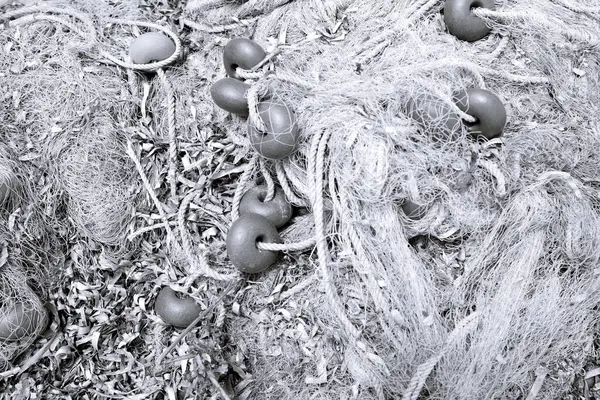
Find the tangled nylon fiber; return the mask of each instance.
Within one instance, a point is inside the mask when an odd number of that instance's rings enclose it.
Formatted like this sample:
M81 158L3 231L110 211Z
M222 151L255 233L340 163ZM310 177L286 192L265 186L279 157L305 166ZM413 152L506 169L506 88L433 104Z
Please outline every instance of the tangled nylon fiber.
M11 79L5 83L13 101L0 111L15 131L25 132L25 140L43 144L40 149L46 158L49 169L57 180L57 187L67 195L67 213L80 231L98 242L109 245L124 245L125 228L132 215L136 188L134 170L123 150L125 146L123 133L129 121L134 118L137 99L127 89L127 77L93 62L89 42L94 43L95 29L89 17L71 20L76 33L63 24L42 20L18 27L18 42L10 30L3 34L4 52L2 60ZM133 12L119 9L120 16L128 16ZM54 3L53 6L64 6L69 3ZM91 25L94 30L86 33ZM105 12L107 7L99 7ZM104 46L111 49L109 43ZM104 15L99 13L97 19Z
M123 152L124 140L113 123L100 120L96 127L89 127L75 137L71 138L58 157L59 176L68 197L68 213L75 223L83 232L99 242L110 245L122 244L126 228L132 216L132 208L136 193L132 171L133 167L131 161Z
M10 139L29 149L39 142L45 163L59 164L49 170L67 196L67 214L83 234L105 245L122 244L137 192L135 170L125 155L124 134L140 135L151 149L169 146L168 162L178 162L174 131L180 130L179 138L200 143L226 135L233 157L251 160L239 180L241 190L255 183L279 184L293 204L303 209L282 234L287 244L316 243L305 256L289 250L284 269L272 270L233 294L237 305L230 319L221 308L215 319L230 338L227 350L235 368L235 390L242 399L385 398L418 399L561 398L585 360L597 318L599 283L596 270L600 253L598 181L600 175L598 122L600 83L597 28L599 12L592 2L497 0L495 11L473 9L492 29L491 35L475 43L461 42L446 32L442 14L443 1L194 0L187 3L183 23L196 50L184 64L156 74L163 87L154 91L152 77L104 65L107 51L124 59L130 35L115 35L122 27L110 18L137 16L135 6L101 7L95 4L73 4L86 13L83 17L69 14L69 26L41 18L0 35L7 44L2 47L4 105L0 110ZM236 36L251 36L273 57L255 71L241 71L248 76L250 117L246 120L217 109L210 98L210 85L224 75L221 59L223 45ZM256 161L247 136L248 123L261 127L256 105L266 93L286 103L295 113L301 133L298 151L284 161ZM467 131L474 119L454 105L454 93L474 86L494 92L507 108L508 121L501 139L476 141ZM159 198L182 199L177 224L187 255L177 262L185 272L191 239L183 233L187 208L194 198L157 157L147 171L138 159L133 160L158 209L167 231L171 229ZM178 289L203 300L194 281L204 275L221 282L236 276L220 249L210 249L212 266L195 264ZM178 275L174 269L157 278L161 285ZM418 207L419 219L406 214L407 203ZM564 372L559 365L570 358L573 369ZM236 213L234 194L231 219Z
M23 310L23 315L15 320L19 321L22 319L31 320L31 324L27 331L26 335L18 339L10 340L3 339L0 343L0 370L3 371L7 369L11 362L19 353L28 348L31 344L41 333L45 331L48 323L48 316L43 304L38 295L29 285L27 281L27 277L20 266L13 261L4 259L4 264L0 273L0 317L3 321L8 318L12 322L14 319L13 314L17 311Z
M477 43L460 42L446 32L439 1L320 2L202 1L189 2L190 26L200 31L197 41L205 44L206 62L223 75L213 37L223 43L238 35L250 36L266 48L282 37L273 75L258 79L257 87L267 87L295 111L301 131L301 148L289 160L269 165L301 201L310 205L316 226L317 250L312 267L319 278L305 277L304 291L293 294L294 305L310 300L313 317L337 326L320 326L319 333L340 345L341 359L334 357L332 348L320 347L317 354L326 355L325 381L311 387L318 357L301 354L301 341L259 334L252 339L250 327L232 326L253 345L252 382L245 387L247 399L272 392L273 398L332 398L344 394L361 398L454 398L469 399L526 397L540 369L546 368L551 376L536 396L553 399L568 391L574 372L586 361L582 354L569 374L558 370L558 363L589 345L596 316L598 282L594 272L598 259L598 132L599 76L596 30L599 11L591 4L545 1L496 1L497 11L474 10L492 26L492 34ZM509 120L501 140L477 142L466 133L469 118L453 105L452 94L467 87L482 87L495 93L506 106ZM246 144L244 123L218 112L234 143ZM436 253L433 245L415 249L407 240L414 235L428 235L447 245ZM406 218L401 207L407 199L424 208L423 219ZM437 113L432 119L414 117L414 108L434 103ZM452 268L443 253L458 245L465 253ZM462 127L450 127L446 122L463 118ZM272 348L280 345L285 356L272 356ZM289 365L304 366L287 375Z

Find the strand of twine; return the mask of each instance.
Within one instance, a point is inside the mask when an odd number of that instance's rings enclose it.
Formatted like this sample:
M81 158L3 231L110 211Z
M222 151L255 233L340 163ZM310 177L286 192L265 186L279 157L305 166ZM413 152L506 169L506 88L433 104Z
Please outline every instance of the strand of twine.
M481 159L477 162L480 165L490 173L496 180L496 188L497 196L501 198L507 195L507 187L506 180L503 173L498 166L494 163L487 160Z
M279 299L282 300L292 297L309 287L313 284L317 276L318 275L314 274L308 277L298 284L286 291L280 294Z
M171 38L175 45L175 50L173 54L167 58L161 61L144 64L137 64L121 60L107 52L102 50L100 52L101 55L115 64L125 68L142 71L152 71L169 65L179 58L182 52L182 45L178 36L168 28L162 26L154 23L119 19L114 19L112 18L107 21L116 24L138 26L157 30L162 32Z
M333 209L339 212L341 221L348 222L346 234L350 244L359 262L352 262L351 264L357 271L360 278L368 289L369 294L371 295L376 309L383 312L385 318L380 318L380 323L383 330L387 336L392 339L397 348L402 348L404 345L397 340L397 336L393 330L389 321L394 321L393 315L391 315L393 308L388 299L384 293L375 277L376 275L373 270L367 270L368 266L373 264L369 260L357 230L352 222L353 218L349 215L347 207L342 207L342 203L348 204L349 202L343 190L338 191L335 179L336 175L334 169L330 167L328 183L331 198L333 205ZM364 268L359 271L355 266L360 265ZM385 278L384 274L380 271L379 276ZM391 296L390 292L387 293Z
M329 184L330 196L334 202L334 206L340 213L340 219L345 222L345 226L347 230L346 234L348 237L350 245L359 262L351 264L355 269L359 265L363 270L357 271L361 279L367 288L370 295L372 296L376 310L383 311L387 318L391 318L389 314L391 310L389 302L384 295L379 284L376 279L374 271L368 268L372 264L365 253L364 249L361 245L362 241L353 223L353 218L348 212L346 207L342 207L341 203L348 204L348 200L342 191L336 191L335 186L335 178L333 173L329 173ZM394 337L388 324L382 322L382 327L390 337ZM339 198L339 204L337 199L335 198Z
M288 178L281 162L277 162L279 163L275 163L276 175L281 187L285 194L287 199L293 204L298 206L302 206L302 207L306 206L306 202L302 199L298 197L290 185Z
M565 182L573 191L576 197L581 198L583 197L583 194L579 187L580 183L571 175L567 172L561 171L548 171L539 175L536 180L537 182L531 185L529 189L533 189L538 187L544 185L553 180L560 180Z
M193 0L188 2L185 8L188 11L203 11L218 8L226 4L223 0Z
M126 153L133 161L143 183L144 187L148 193L155 205L163 222L163 226L164 226L167 233L167 242L170 247L173 239L173 233L170 227L169 221L162 204L160 202L149 180L144 171L140 161L135 152L131 141L127 140L127 149Z
M257 248L260 250L275 251L294 252L298 251L302 251L313 248L315 246L316 242L315 238L308 238L308 239L295 243L273 243L257 242Z
M7 19L11 19L18 16L36 13L42 13L61 14L70 16L80 20L87 28L89 36L89 41L92 43L96 41L96 29L93 22L87 15L68 8L60 8L43 5L35 5L33 6L23 7L1 14L0 15L0 20ZM69 23L62 20L56 22L64 23L68 26ZM78 33L83 37L88 37L87 35L79 33L80 32L77 28Z
M406 13L409 24L420 18L438 3L441 0L420 0L412 5Z
M81 30L75 25L65 19L58 17L50 15L40 14L35 14L31 15L28 15L9 21L8 24L9 27L15 27L19 25L23 25L42 20L54 22L59 23L66 26L73 32L84 38L87 37L86 33Z
M595 14L600 12L600 7L588 7L575 5L571 3L566 0L555 0L559 3L564 7L569 10L576 13L580 13L585 15L590 18L600 21L600 15Z
M389 46L392 40L393 36L399 33L405 33L410 25L420 18L441 0L419 0L411 5L406 11L402 17L392 19L401 22L397 25L381 33L364 43L356 53L355 57L356 59L355 63L360 65L365 63L382 53L385 48Z
M224 324L227 312L227 311L223 303L219 303L218 310L219 308L218 313L215 322L215 324L217 328L222 328Z
M257 6L256 2L249 1L242 4L238 10L237 17L243 17L249 15L253 15L260 11L262 15L263 14L270 12L281 6L291 2L293 0L270 0L261 2L264 4L262 8Z
M291 163L287 162L282 163L282 167L285 172L287 178L291 184L298 192L303 194L308 197L310 197L310 193L308 190L306 183L306 178L304 179L299 178L295 172L291 168ZM302 201L305 203L307 201Z
M198 23L194 21L187 19L183 19L182 22L187 26L198 31L208 33L221 33L235 29L242 25L248 26L255 21L258 17L248 18L249 19L238 20L235 23L219 25L211 26L203 24Z
M497 47L490 53L483 56L481 57L490 62L494 60L500 56L504 51L508 45L510 41L510 36L508 35L504 35L506 36L502 36L501 40L499 42Z
M140 228L134 232L127 236L127 240L131 241L132 240L136 237L148 232L158 229L164 228L164 224L165 223L161 222L160 223ZM175 221L172 221L168 223L171 226L176 226L179 224Z
M245 168L243 173L240 178L237 185L232 203L232 210L231 214L232 218L232 222L239 218L239 206L242 198L245 192L245 188L250 180L255 168L259 155L256 153L254 153Z
M267 129L262 119L258 110L258 104L260 103L260 99L264 97L268 92L268 87L267 80L263 78L258 81L253 85L251 86L246 95L247 95L249 111L248 122L253 126L260 132L265 132Z
M316 84L308 81L304 78L299 76L282 70L278 70L276 74L267 75L267 79L273 79L277 78L278 80L290 83L310 90L315 88Z
M538 84L545 84L549 82L549 79L545 77L535 76L526 76L518 75L480 66L468 61L452 59L442 59L435 61L421 64L417 66L404 69L404 71L410 71L410 73L414 73L431 70L443 69L447 67L459 68L472 73L480 83L480 87L484 87L485 85L483 81L482 73L490 75L497 76L519 83Z
M274 199L275 193L275 184L273 179L269 171L263 158L259 158L259 168L262 175L265 181L267 188L267 193L264 199L265 203Z
M567 26L559 20L551 20L540 15L525 11L511 10L492 10L484 8L474 8L472 13L480 18L498 22L504 22L510 24L519 21L525 21L540 25L544 27L553 29L560 28L560 32L567 38L591 44L591 45L598 46L600 42L600 37L591 31L572 26L572 25Z
M179 233L181 238L183 250L187 257L191 262L194 267L198 270L201 275L220 281L229 281L237 278L236 274L224 275L213 270L209 265L205 253L197 257L192 248L192 239L185 225L187 212L190 205L199 194L192 191L185 196L180 205L178 212L178 221Z
M176 112L175 107L175 100L171 84L167 79L163 69L159 68L157 72L166 93L167 102L169 149L169 157L168 180L170 185L171 197L175 198L177 194L177 181L176 177L177 159L178 154L177 143L175 119Z
M454 342L458 339L463 337L475 328L479 320L479 314L474 312L459 322L453 331L449 335L445 345L438 353L437 355L431 358L424 363L419 365L408 386L403 395L402 400L417 400L424 385L427 379L437 364L450 350Z
M269 53L257 64L248 70L237 67L236 72L239 76L245 79L258 79L264 76L266 71L258 71L263 67L264 67L277 55L281 52L279 48L275 48L274 50Z
M330 135L330 131L326 131L314 135L311 145L311 151L308 162L309 184L309 193L311 193L311 201L313 205L313 214L315 222L315 236L319 268L329 305L342 324L345 334L353 341L358 341L360 334L358 330L348 318L328 270L329 254L325 237L324 210L323 187L324 158L328 140Z

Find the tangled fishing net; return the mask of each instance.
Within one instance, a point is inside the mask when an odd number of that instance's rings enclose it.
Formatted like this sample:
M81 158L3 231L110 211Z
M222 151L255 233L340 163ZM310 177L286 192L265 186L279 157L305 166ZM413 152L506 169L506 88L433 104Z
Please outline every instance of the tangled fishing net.
M24 27L9 26L2 34L6 91L13 105L0 108L2 119L11 123L7 134L23 148L35 148L52 184L38 195L48 200L46 219L61 235L91 238L97 244L67 243L64 275L78 284L57 289L67 300L56 299L69 333L59 359L75 363L72 346L84 346L99 362L81 361L92 372L98 392L146 397L161 390L172 397L177 387L188 396L216 396L246 399L387 398L417 399L558 398L567 394L593 351L600 289L597 268L600 255L599 184L600 38L597 31L600 9L593 1L496 1L496 10L473 9L493 31L485 39L472 43L459 41L445 30L442 1L191 0L163 19L178 18L178 33L188 47L172 67L161 66L155 74L134 69L125 59L132 37L153 27L117 22L113 18L147 19L159 10L132 3L58 2L79 11L68 15L71 26L44 19ZM225 238L244 190L259 184L282 186L297 215L281 233L287 250L276 268L251 279L239 276L224 253ZM249 85L250 118L239 118L215 107L209 87L224 75L222 47L234 37L250 37L266 49L269 60L254 71L242 71ZM248 125L262 128L258 104L267 94L284 102L294 112L300 131L299 150L283 161L258 160L248 138ZM456 93L471 87L488 89L506 106L508 121L501 138L477 141L467 131L476 120L458 108L453 99ZM164 284L193 297L206 311L199 326L183 335L169 329L147 306ZM111 326L108 335L71 311L93 301L95 323ZM174 347L179 353L170 363L182 362L181 371L163 363ZM116 371L128 373L129 382L110 382ZM69 376L64 391L75 391L81 383ZM158 378L167 368L175 379L173 385ZM153 366L154 373L147 383L144 372ZM186 354L199 354L188 364Z

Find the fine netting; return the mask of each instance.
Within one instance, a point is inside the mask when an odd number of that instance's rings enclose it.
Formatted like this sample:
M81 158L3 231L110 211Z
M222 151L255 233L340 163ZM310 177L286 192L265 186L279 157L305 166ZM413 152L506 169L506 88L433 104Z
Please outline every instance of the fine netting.
M145 382L145 370L154 365L155 374L170 368L161 364L174 343L179 357L202 354L192 381L172 371L175 385L185 385L186 395L206 396L220 390L243 399L383 398L561 398L588 355L597 321L598 208L599 145L598 122L600 83L597 28L599 10L592 1L496 1L496 11L472 10L492 27L492 34L475 43L459 42L445 30L441 1L285 0L191 0L177 23L191 50L174 65L152 73L140 72L123 62L108 66L111 54L125 61L129 42L146 28L117 23L111 18L140 18L154 10L143 2L64 2L83 13L61 15L69 24L43 18L1 31L5 94L0 113L10 140L37 150L26 157L42 157L52 182L43 192L48 220L65 236L72 228L102 244L123 245L125 238L142 236L139 259L90 244L71 245L65 276L74 282L57 301L68 316L69 339L102 361L81 358L100 391L120 396L156 393L164 382L155 376ZM239 192L263 181L271 189L277 182L300 210L282 235L289 248L279 265L229 292L222 285L238 277L224 250L224 238L235 216ZM248 77L250 116L247 120L217 109L209 95L211 85L223 76L222 50L228 39L251 36L274 58L256 71L239 71ZM259 102L268 96L284 102L299 126L298 152L281 161L256 160L247 128L265 129ZM454 105L454 94L470 87L484 88L497 95L507 109L508 121L501 139L478 141L467 133L476 120ZM192 296L200 305L210 304L200 327L183 336L166 327L146 304L164 284ZM86 331L87 318L74 310L92 306L97 325ZM108 382L115 371L126 372L133 382ZM137 199L141 181L152 202ZM419 219L406 214L410 203L419 207ZM572 370L561 370L566 359L572 361Z
M15 237L4 226L0 232L0 244L1 248L0 259L0 373L8 370L13 360L33 343L39 335L47 329L49 317L40 296L47 296L44 285L47 281L46 272L47 266L36 266L33 258L29 258L30 249L25 246L15 245Z
M51 187L50 207L62 210L62 199L66 200L67 212L73 223L82 233L94 240L107 245L124 245L126 223L131 219L137 180L133 167L125 153L125 131L136 114L137 87L129 88L127 74L112 70L93 60L99 55L94 50L96 29L89 14L76 14L77 18L55 12L55 16L67 22L71 26L41 19L17 28L18 37L13 29L2 33L4 46L3 62L13 76L4 83L12 99L1 111L3 119L10 122L11 140L28 145L41 154L56 184ZM110 50L113 43L105 43L102 48Z
M61 144L61 150L55 159L58 165L58 178L67 196L68 215L82 232L98 242L108 245L122 245L126 231L131 220L137 188L133 164L124 152L125 140L118 127L107 118L95 117L83 131L70 136L66 144Z
M214 80L224 75L211 37L248 35L268 49L281 40L273 75L251 76L256 87L248 93L252 123L256 123L252 106L265 92L285 100L297 117L301 137L299 150L287 160L267 164L293 195L313 213L318 245L312 258L314 273L293 282L304 288L280 306L310 303L310 318L328 323L317 326L319 334L341 340L342 360L329 362L319 391L310 378L318 358L313 352L302 358L288 340L266 333L261 324L255 337L247 323L231 327L256 347L251 354L258 360L245 393L273 389L274 397L303 398L335 396L350 385L361 398L416 398L422 390L433 398L473 398L526 397L541 369L546 368L551 377L538 395L553 399L568 391L574 372L586 362L581 350L589 346L596 317L594 265L597 261L597 155L598 59L595 53L597 12L562 2L496 2L497 12L475 11L489 20L494 32L479 43L460 42L443 30L442 2L316 2L307 0L281 3L261 2L191 1L187 8L196 40L205 44L204 62L215 67ZM469 87L482 87L496 94L506 107L509 121L500 140L479 143L466 132L473 119L454 106L453 94ZM218 121L234 143L249 148L242 121L217 110ZM425 209L421 219L408 218L401 209L407 199ZM559 370L558 364L573 354L580 354L569 374ZM281 318L266 306L260 324ZM421 234L432 238L413 246L407 239ZM280 373L292 364L299 366L289 376ZM286 356L270 357L279 344ZM323 297L315 296L314 288L320 288ZM252 309L260 315L260 307L253 303Z

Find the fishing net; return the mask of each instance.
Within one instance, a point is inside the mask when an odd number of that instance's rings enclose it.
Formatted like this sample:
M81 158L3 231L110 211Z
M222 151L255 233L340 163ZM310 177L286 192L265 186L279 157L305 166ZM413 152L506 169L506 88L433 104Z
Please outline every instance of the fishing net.
M598 223L598 115L600 84L597 25L600 11L594 1L496 1L496 11L476 7L471 12L486 22L492 33L475 43L461 42L445 30L442 1L193 0L166 14L155 4L64 3L82 14L67 14L73 26L42 20L3 32L5 70L17 72L4 82L13 105L0 108L3 120L11 121L13 140L39 143L53 182L63 196L50 201L62 234L77 232L101 245L78 244L69 252L75 267L68 277L86 280L78 298L96 298L97 282L108 281L106 301L96 300L105 325L121 311L128 317L103 341L93 329L69 337L89 346L86 351L104 356L97 370L110 370L107 357L132 378L116 387L105 374L95 374L99 392L147 396L161 390L174 397L174 386L155 377L142 386L142 373L153 364L157 373L171 350L203 356L193 364L199 378L188 380L188 363L174 375L189 396L216 395L246 399L383 398L559 398L567 393L592 351L597 317L599 240ZM244 190L263 182L268 187L281 186L297 213L282 234L286 249L277 266L256 277L240 276L225 255L225 238ZM239 73L246 77L250 115L246 120L216 108L209 87L225 75L222 58L224 44L236 37L251 37L270 54L261 67ZM258 160L248 138L248 126L264 129L259 104L267 95L283 102L293 111L301 132L297 151L282 161ZM117 22L113 18L147 19L154 13L172 22L188 49L153 73L126 63L130 38L155 27ZM506 107L508 122L500 139L478 140L468 133L478 121L455 104L455 94L472 87L492 91ZM192 333L176 334L145 306L164 284L193 297L205 309L206 317ZM120 288L136 292L133 301L112 310L106 304L123 302ZM77 305L66 300L58 308L68 313ZM68 327L86 319L70 315ZM116 256L126 246L127 257Z

